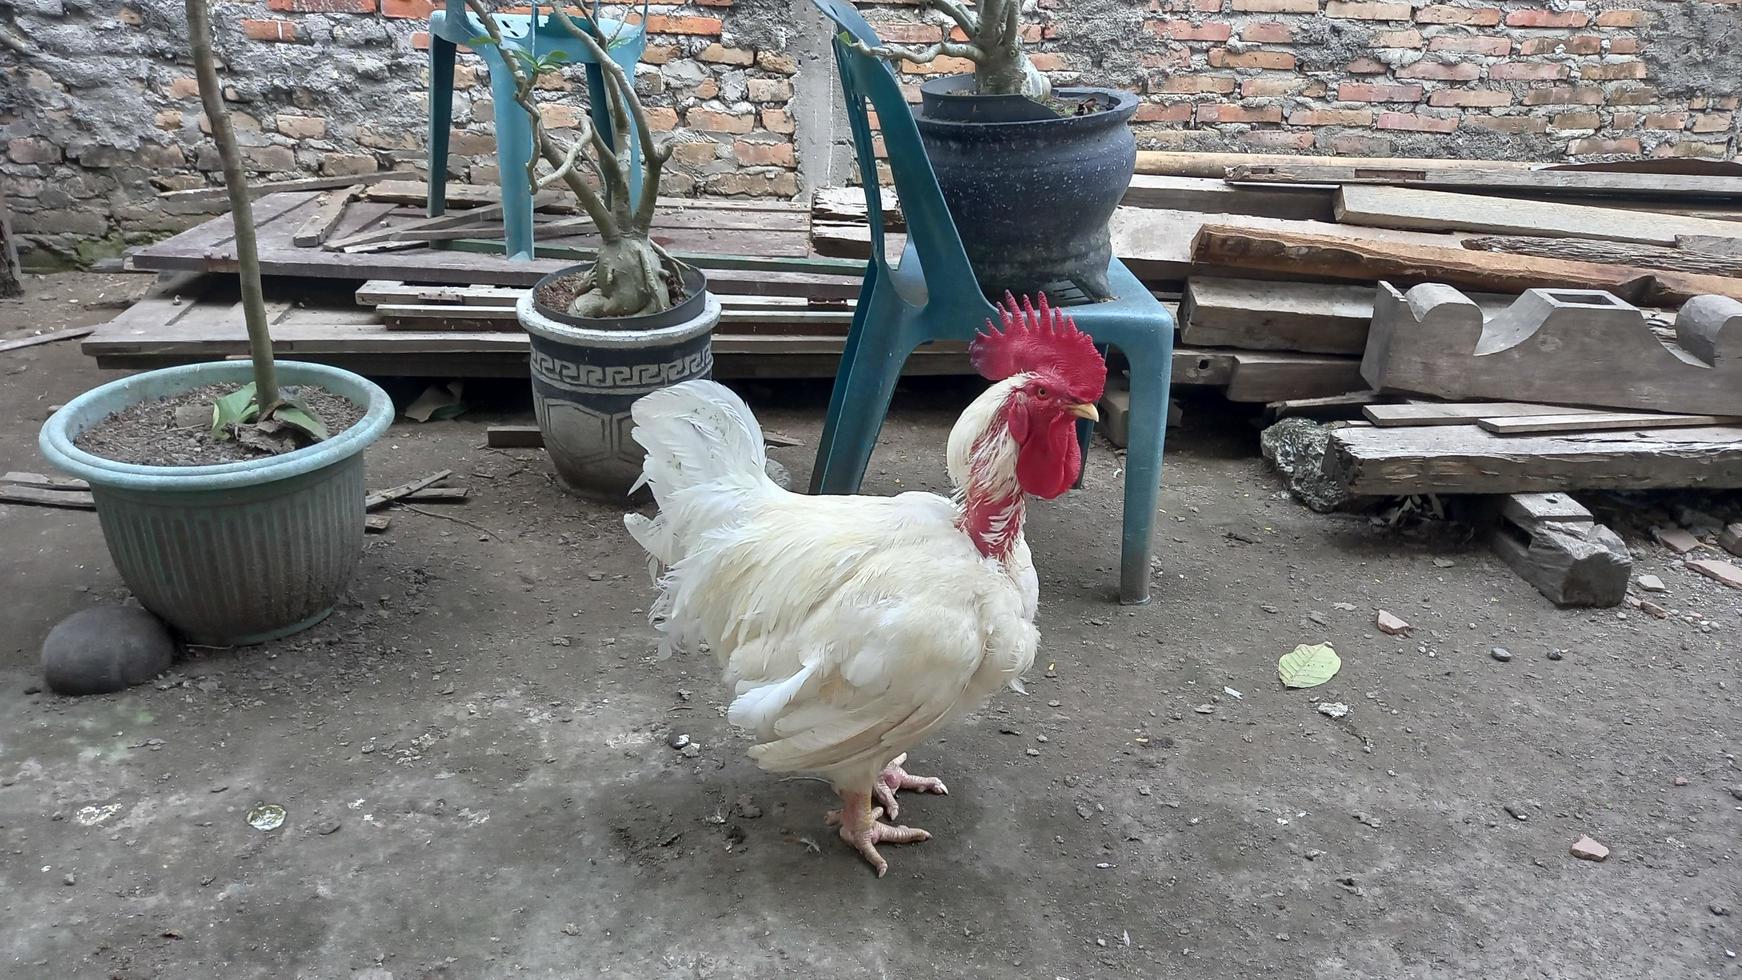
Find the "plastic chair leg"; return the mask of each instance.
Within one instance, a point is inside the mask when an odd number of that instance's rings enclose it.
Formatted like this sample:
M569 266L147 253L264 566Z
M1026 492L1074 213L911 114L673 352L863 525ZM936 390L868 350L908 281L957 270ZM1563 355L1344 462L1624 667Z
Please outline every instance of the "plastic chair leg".
M852 322L848 330L831 395L813 469L809 492L814 495L823 492L821 487L827 461L832 455L838 420L842 413L848 386L846 381L856 357L873 299L877 295L878 273L876 263L868 263L859 294L862 299L856 306Z
M432 37L429 51L430 79L428 151L428 185L427 214L432 217L445 213L445 192L450 132L452 123L453 82L457 45L438 36Z
M514 100L512 75L501 62L500 55L491 46L485 49L489 55L496 121L497 155L507 256L514 260L530 260L533 256L532 197L526 174L533 150L531 121Z
M823 441L827 449L820 449L813 477L813 490L818 493L851 494L859 490L903 365L913 345L893 336L863 337L849 365L845 358L836 380L836 393L831 399L831 408L839 407L830 418Z
M1126 351L1131 368L1131 397L1126 465L1121 555L1120 600L1123 604L1143 604L1149 602L1150 565L1162 467L1171 363L1170 351L1160 348L1144 352Z

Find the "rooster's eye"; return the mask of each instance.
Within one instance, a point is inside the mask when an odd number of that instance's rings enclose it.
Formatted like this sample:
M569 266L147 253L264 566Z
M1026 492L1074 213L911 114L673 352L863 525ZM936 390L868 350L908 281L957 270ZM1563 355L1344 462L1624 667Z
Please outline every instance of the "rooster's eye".
M1036 396L1043 399L1048 397L1048 390L1045 386L1041 386L1036 389Z

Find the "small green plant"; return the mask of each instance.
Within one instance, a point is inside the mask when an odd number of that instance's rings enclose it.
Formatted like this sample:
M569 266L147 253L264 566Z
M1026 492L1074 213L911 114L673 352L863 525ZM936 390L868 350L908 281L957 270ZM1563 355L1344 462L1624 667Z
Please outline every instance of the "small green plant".
M291 427L307 441L323 441L328 435L325 425L303 400L283 397L278 385L263 296L251 200L242 163L216 70L207 0L186 0L191 52L202 103L220 156L234 225L243 309L254 381L214 401L212 437L221 440L235 436L248 427ZM295 447L281 441L259 444L277 451Z
M546 15L579 43L602 72L605 92L589 92L590 99L605 99L616 140L609 143L584 113L578 121L574 138L565 142L545 127L533 94L540 76L561 70L568 59L559 53L535 57L503 41L502 27L484 0L467 0L467 6L486 30L470 46L496 45L505 52L504 60L514 79L516 104L530 117L535 147L525 177L535 192L559 181L593 223L602 242L591 270L584 276L568 312L585 317L633 316L660 312L674 305L673 287L681 281L681 265L650 237L662 168L672 153L671 145L655 143L633 80L608 53L628 40L603 34L600 4L594 3L587 17L578 22L561 6L535 7L535 16ZM630 139L639 141L641 177L640 194L630 195L632 166ZM626 24L626 17L612 22Z
M875 48L847 39L855 50L889 60L927 63L941 56L962 58L973 62L977 92L986 95L1022 95L1035 100L1044 100L1050 96L1050 82L1030 61L1023 46L1021 15L1023 0L978 0L976 13L955 0L921 0L923 5L944 15L946 38L958 28L968 39L962 42L947 40L922 48L886 44Z

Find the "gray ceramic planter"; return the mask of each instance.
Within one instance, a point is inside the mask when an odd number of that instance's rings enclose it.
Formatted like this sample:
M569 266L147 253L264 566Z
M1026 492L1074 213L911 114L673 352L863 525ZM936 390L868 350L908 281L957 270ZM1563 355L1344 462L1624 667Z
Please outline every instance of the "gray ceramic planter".
M107 460L79 449L72 441L84 430L127 406L216 383L244 384L253 377L247 362L223 362L168 368L114 381L75 398L45 423L38 443L51 464L90 483L105 539L122 579L143 604L193 643L225 646L264 642L310 627L329 614L351 577L362 550L365 490L363 450L390 425L395 411L385 391L360 376L324 365L278 362L281 385L317 385L367 408L363 420L327 441L287 454L258 460L194 467L137 465Z
M607 320L593 320L552 314L535 301L543 282L522 297L517 306L518 321L530 336L530 367L535 409L548 455L562 486L574 493L621 503L641 474L644 451L631 437L631 406L639 398L655 390L697 378L708 377L712 369L711 333L722 313L718 299L705 291L705 279L696 273L690 300L663 314ZM545 280L573 274L578 269L556 272Z

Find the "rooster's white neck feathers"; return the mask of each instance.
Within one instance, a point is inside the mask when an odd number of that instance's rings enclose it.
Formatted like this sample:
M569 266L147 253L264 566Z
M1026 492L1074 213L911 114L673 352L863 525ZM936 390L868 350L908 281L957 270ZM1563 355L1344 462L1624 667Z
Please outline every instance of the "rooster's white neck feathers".
M981 554L1001 561L1007 559L1022 535L1025 499L1017 479L1016 468L1019 447L1009 433L1007 420L1011 395L1031 377L1024 372L993 384L964 411L951 431L947 447L948 470L962 514L957 525L972 538Z

